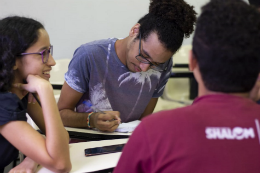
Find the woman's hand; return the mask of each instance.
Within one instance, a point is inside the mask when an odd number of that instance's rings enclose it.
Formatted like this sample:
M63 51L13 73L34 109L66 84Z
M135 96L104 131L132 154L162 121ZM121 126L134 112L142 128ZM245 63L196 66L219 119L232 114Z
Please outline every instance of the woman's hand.
M30 103L35 104L37 102L35 98L32 93L29 93L28 97L28 101L29 105ZM37 96L39 95L35 94L36 97L39 97Z
M39 92L40 89L44 87L52 85L50 83L39 76L37 75L28 75L26 80L28 84L16 83L13 85L14 87L27 92L35 93Z
M35 173L37 168L38 164L31 159L27 157L21 162L21 163L9 171L9 173Z

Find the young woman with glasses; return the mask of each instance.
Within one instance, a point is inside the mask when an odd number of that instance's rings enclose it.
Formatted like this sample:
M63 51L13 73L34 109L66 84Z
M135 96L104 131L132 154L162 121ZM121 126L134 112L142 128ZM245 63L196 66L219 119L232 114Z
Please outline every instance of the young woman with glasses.
M23 17L13 16L0 20L0 102L1 106L0 111L0 172L3 172L4 167L16 159L18 155L18 150L22 152L26 156L25 160L9 172L18 172L29 171L34 172L38 164L39 164L55 172L69 172L71 165L69 155L69 137L67 131L64 129L53 94L53 90L49 81L51 68L56 64L52 56L53 47L50 43L49 35L41 23L32 19ZM44 137L30 126L26 121L26 112L31 117L40 129L47 136ZM35 99L40 100L41 104L35 103Z

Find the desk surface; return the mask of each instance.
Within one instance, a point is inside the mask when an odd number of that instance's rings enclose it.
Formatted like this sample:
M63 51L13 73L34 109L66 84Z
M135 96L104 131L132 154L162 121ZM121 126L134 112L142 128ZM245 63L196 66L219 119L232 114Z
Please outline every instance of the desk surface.
M88 157L85 157L84 150L87 148L99 147L109 145L121 144L125 144L128 140L129 139L117 139L115 140L109 140L99 141L85 142L70 144L70 155L72 166L72 168L71 173L93 172L96 171L103 170L115 167L120 157L121 153L122 152L107 154ZM39 166L36 172L39 173L53 173L53 172L43 167Z

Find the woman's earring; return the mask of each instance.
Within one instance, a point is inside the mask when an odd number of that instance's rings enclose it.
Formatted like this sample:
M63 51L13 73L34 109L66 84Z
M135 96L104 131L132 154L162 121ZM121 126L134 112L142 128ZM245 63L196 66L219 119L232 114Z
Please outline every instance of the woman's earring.
M13 70L17 70L18 67L15 65L13 68Z

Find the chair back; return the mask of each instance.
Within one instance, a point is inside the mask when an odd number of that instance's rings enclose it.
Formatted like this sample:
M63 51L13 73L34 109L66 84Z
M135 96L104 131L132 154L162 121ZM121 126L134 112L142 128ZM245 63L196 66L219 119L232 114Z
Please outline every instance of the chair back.
M56 65L52 67L52 69L50 73L51 76L50 81L51 84L61 84L61 85L63 84L65 79L64 78L64 74L68 71L68 67L70 60L71 59L57 59L59 60L54 60L56 61Z
M173 55L173 65L178 64L188 64L189 62L189 52L192 48L192 45L182 45L180 49Z

